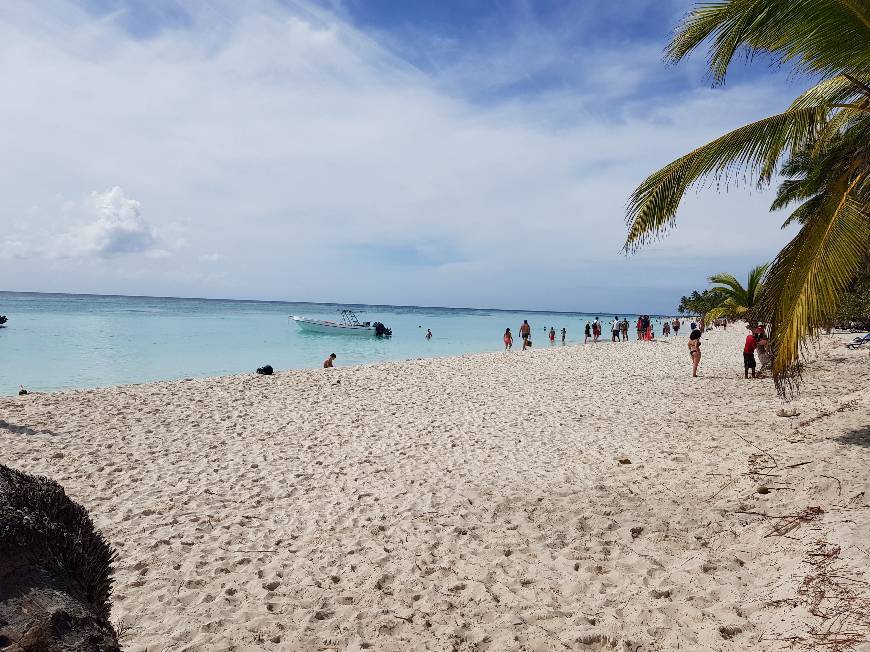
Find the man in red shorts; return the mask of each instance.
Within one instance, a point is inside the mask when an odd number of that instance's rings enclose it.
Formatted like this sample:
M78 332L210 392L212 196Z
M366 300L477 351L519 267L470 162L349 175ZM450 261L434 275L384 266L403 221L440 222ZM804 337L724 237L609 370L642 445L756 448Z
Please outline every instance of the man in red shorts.
M758 341L752 325L747 325L748 333L745 342L743 354L744 360L744 370L745 378L748 379L750 370L751 368L752 378L755 378L755 374L756 362L754 353L758 345Z

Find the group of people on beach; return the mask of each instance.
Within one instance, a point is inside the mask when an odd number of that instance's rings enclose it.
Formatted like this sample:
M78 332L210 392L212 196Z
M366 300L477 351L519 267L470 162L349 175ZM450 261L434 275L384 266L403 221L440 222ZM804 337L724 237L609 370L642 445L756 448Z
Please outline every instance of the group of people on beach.
M532 347L531 331L531 327L526 319L519 328L520 336L523 342L522 351ZM510 328L507 327L503 335L503 339L505 350L511 350L513 345L513 335ZM548 336L551 344L555 344L557 334L555 327L551 326L544 329ZM565 345L567 334L567 330L563 327L561 330L561 342Z
M615 315L610 325L611 331L611 342L628 341L629 323L628 319L622 319ZM649 315L640 315L636 323L637 339L648 341L655 339L654 326ZM595 321L586 323L584 329L584 344L591 342L597 343L602 335L603 327L602 321L596 316ZM523 351L532 346L531 329L528 320L524 320L518 330L520 336L523 342ZM671 321L665 320L662 329L662 335L668 338L673 330L674 335L678 335L681 325L680 320L675 318ZM555 327L551 326L544 329L551 344L555 344L557 336L560 333L562 345L566 343L567 330L564 326L558 333ZM513 345L513 334L510 328L506 328L503 337L505 350L511 350Z
M769 343L765 328L762 324L750 323L746 325L748 331L743 348L744 378L756 378L756 362L755 353L757 350L763 369L769 362ZM692 361L692 377L698 377L698 368L701 358L701 339L705 326L703 318L698 324L691 322L691 332L689 336L688 347ZM727 328L727 323L720 324L723 329Z
M746 327L749 331L743 348L745 378L756 377L756 364L755 353L757 349L763 366L767 363L768 343L764 326L752 323ZM687 344L692 362L692 376L697 378L701 355L701 341L705 328L705 321L701 319L690 323L690 332ZM639 315L636 323L637 339L643 341L655 341L654 327L650 315ZM611 326L611 342L628 341L629 320L614 316ZM602 322L597 316L594 321L586 323L584 329L584 344L598 342L602 332ZM677 336L683 324L678 317L671 320L665 319L662 325L662 333L663 337ZM524 351L532 346L532 329L527 319L523 321L518 330ZM511 350L513 345L513 335L510 328L506 328L503 337L505 350ZM551 344L555 343L557 332L554 326L544 329L548 336ZM713 325L717 328L727 328L727 322L723 320L714 320ZM566 343L567 330L563 327L561 331L561 343Z
M655 325L649 315L639 315L635 324L637 341L651 341L655 339ZM629 341L629 319L621 319L617 316L610 322L611 336L611 342ZM593 322L587 322L584 328L584 345L590 341L597 343L602 333L602 322L597 316ZM666 319L662 325L662 335L669 338L671 334L678 335L681 325L681 321L675 317L672 321Z

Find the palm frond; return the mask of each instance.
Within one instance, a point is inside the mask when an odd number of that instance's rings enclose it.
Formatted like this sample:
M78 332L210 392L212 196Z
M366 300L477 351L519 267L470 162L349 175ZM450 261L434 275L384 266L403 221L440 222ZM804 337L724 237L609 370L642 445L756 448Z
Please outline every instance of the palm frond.
M739 317L750 310L755 306L757 295L762 283L763 278L769 266L769 262L755 267L749 272L746 287L732 275L725 273L715 274L709 277L709 281L714 284L713 288L720 292L725 300L709 314L715 314L714 319L722 316Z
M746 290L738 280L733 275L724 273L716 274L709 277L709 281L719 287L729 299L742 302L746 296Z
M821 206L827 199L827 193L821 193L807 200L792 212L782 225L782 229L794 223L804 224L813 215L818 212Z
M700 5L687 16L667 49L667 57L674 62L680 60L704 43L709 41L708 66L715 84L723 82L727 71L735 56L743 49L771 54L781 62L794 62L800 70L830 76L848 72L870 71L870 12L865 0L718 0Z
M807 200L819 191L817 188L810 186L806 179L789 179L782 182L777 190L777 194L770 208L771 211L780 210L795 202Z
M800 231L775 259L764 283L758 307L753 313L757 318L771 324L771 343L774 352L773 373L777 387L783 394L793 390L799 377L801 350L808 338L812 338L820 327L825 326L836 311L841 295L870 251L870 217L866 197L856 197L856 190L862 186L862 177L847 172L842 174L816 212L807 216Z
M770 262L757 266L750 270L746 287L747 301L744 305L749 309L754 307L765 275L770 266Z
M812 142L825 118L825 110L817 107L808 107L768 117L737 129L672 162L646 179L632 194L627 209L628 234L624 247L627 252L633 251L673 226L675 215L684 194L691 185L708 176L720 178L735 174L741 170L751 174L759 174L765 181L775 167L771 167L771 160L777 161L784 152L800 150Z
M870 91L867 90L865 81L852 75L838 75L831 78L825 79L813 86L797 97L790 105L790 109L798 109L813 106L843 104L849 103L862 98L870 97Z
M728 299L719 306L707 312L703 319L706 321L711 321L725 317L729 317L733 318L739 316L745 309L735 303L732 299Z

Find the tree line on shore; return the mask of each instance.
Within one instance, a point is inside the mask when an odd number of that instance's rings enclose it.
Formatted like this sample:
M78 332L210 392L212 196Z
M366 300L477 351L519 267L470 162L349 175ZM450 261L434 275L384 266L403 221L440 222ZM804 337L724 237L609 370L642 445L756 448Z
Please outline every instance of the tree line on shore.
M731 274L721 273L709 277L712 287L699 291L695 290L681 297L678 308L679 314L699 315L710 321L717 319L750 319L762 286L764 273L767 268L767 264L753 268L748 274L747 285L743 285ZM823 326L827 328L870 330L870 268L865 268L856 277L839 298L839 306L837 310Z

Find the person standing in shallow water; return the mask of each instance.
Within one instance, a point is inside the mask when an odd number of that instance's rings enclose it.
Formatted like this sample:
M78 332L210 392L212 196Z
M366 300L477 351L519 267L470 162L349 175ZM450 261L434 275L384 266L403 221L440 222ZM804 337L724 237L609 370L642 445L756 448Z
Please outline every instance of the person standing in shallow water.
M433 335L430 329L427 329L427 333L426 333L425 337L427 340L431 340Z
M555 343L556 332L555 331L554 327L551 326L549 332L549 338L551 345Z
M503 339L505 346L505 351L512 349L513 340L511 331L508 327L504 334Z
M531 328L527 320L524 320L522 324L519 329L519 333L523 341L523 351L527 346L527 342L530 338Z
M561 341L563 345L565 344L566 340L566 336L567 332L565 327L564 326L561 330Z
M590 323L588 321L585 326L584 333L584 344L588 343L589 338L592 336Z

